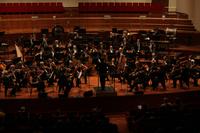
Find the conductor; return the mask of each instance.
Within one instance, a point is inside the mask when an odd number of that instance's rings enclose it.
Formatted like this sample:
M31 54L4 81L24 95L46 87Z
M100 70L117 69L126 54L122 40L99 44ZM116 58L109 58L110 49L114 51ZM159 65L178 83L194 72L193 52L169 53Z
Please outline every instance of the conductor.
M107 76L107 73L108 67L104 60L103 59L99 59L97 65L97 70L99 75L101 87L101 90L105 90L105 80Z

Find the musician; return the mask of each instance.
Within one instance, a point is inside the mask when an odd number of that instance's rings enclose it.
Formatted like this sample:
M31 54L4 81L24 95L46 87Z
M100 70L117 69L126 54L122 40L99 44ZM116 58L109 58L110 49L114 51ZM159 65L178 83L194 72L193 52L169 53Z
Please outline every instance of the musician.
M68 97L69 95L69 93L71 89L73 84L72 81L72 75L70 74L66 74L66 83L64 91L64 95Z
M159 82L159 71L160 69L155 62L152 62L152 63L149 74L150 78L152 82L153 91L154 89L155 91L157 87Z
M10 79L11 81L10 76L8 72L8 71L5 70L5 72L4 70L2 76L3 80L3 84L5 89L4 93L6 98L7 95L7 92L10 86L9 87L10 83Z
M180 64L177 62L174 66L173 64L172 72L171 70L170 77L173 81L173 88L176 88L178 79L181 87L182 87L182 83L181 74Z
M78 52L78 51L77 47L78 46L74 45L73 46L72 55L74 56L72 56L74 60L77 56Z
M64 71L61 73L60 74L58 78L58 84L57 82L59 89L58 87L58 92L59 94L65 90L67 79Z
M105 84L107 75L108 67L107 63L103 60L105 59L100 59L97 65L97 70L100 78L101 90L105 90Z
M121 44L122 47L126 46L128 41L127 36L128 38L128 31L126 30L124 30L122 36L123 40Z
M4 71L3 74L3 82L5 90L5 98L7 95L8 89L11 88L12 88L12 89L10 93L12 96L16 96L16 87L15 89L16 85L15 87L16 83L16 78L13 72L11 71Z
M200 66L195 63L196 64L192 64L190 68L190 73L191 77L193 80L193 85L196 87L200 86L198 85L198 81L200 77Z
M111 44L107 53L108 57L108 58L109 63L112 59L113 58L115 58L115 51L112 45Z
M1 90L2 80L3 76L2 78L3 74L3 64L0 64L0 92Z
M48 47L47 39L48 39L46 35L47 34L42 34L42 39L41 48L45 48Z
M149 51L152 53L154 53L156 49L156 46L154 42L152 41L154 40L150 40L149 47Z
M136 41L137 47L137 52L140 52L140 39L137 39L137 43Z
M38 77L37 88L38 94L42 94L45 93L45 81L40 77Z
M42 53L43 60L53 59L54 57L54 52L52 48L51 47L48 47L44 48L44 51Z
M48 86L53 86L54 85L55 77L55 72L53 72L57 69L55 68L56 69L52 69L49 73L47 78Z
M34 42L36 41L36 37L35 33L34 33L30 35L30 48L34 48L35 46Z
M55 41L53 45L53 49L55 50L55 49L60 47L60 45L59 40L55 40Z
M189 85L190 73L190 69L188 65L184 64L182 64L181 67L181 78L184 84L185 83L186 84L189 89ZM183 85L180 86L183 87Z
M31 87L37 88L37 84L39 80L38 80L39 77L38 77L38 73L36 68L32 68L30 73L30 84L31 84ZM32 90L31 91L32 91ZM32 92L31 92L32 93Z
M39 50L38 48L37 54L36 52L34 59L35 57L35 61L39 61L37 62L43 61L43 54L44 50L42 49Z
M81 81L81 77L83 73L83 69L82 71L81 66L77 66L77 68L75 68L75 77L76 83L76 87L80 87Z
M116 51L116 63L118 64L122 62L122 58L124 57L124 53L122 52L124 52L122 47L118 47L120 48Z
M145 90L146 86L147 88L148 82L149 81L147 77L147 73L144 67L139 61L137 64L136 62L136 67L135 69L130 75L132 81L130 82L131 84L130 83L131 90L130 88L129 92L133 92L132 91L134 88L136 92L137 91L139 90L139 85L142 85L142 89Z
M10 67L10 69L8 71L10 79L9 87L12 88L11 92L9 93L13 96L17 95L16 94L16 89L18 88L19 84L17 82L16 73L15 75L16 69L16 67L13 63Z
M18 90L20 90L23 85L24 75L25 74L23 70L22 72L22 69L16 69L14 74L15 74L16 79L16 83L18 86Z
M85 84L87 84L87 78L89 73L88 70L89 70L87 66L85 65L87 64L81 64L82 74L83 75Z
M91 49L92 63L92 64L96 64L94 65L98 64L99 61L98 61L101 55L100 54L98 50L94 47Z
M167 78L166 71L167 71L164 65L165 64L160 64L162 65L158 66L159 73L158 78L158 83L162 83L161 84L163 88L163 90L166 90L166 82L165 82ZM158 86L157 84L156 88Z
M114 80L115 76L117 73L117 64L114 58L113 57L109 65L109 73L112 78L112 82Z
M127 58L124 56L123 55L121 61L118 65L118 71L120 72L122 77L120 78L122 78L122 82L125 83L126 81L126 79L127 81L130 73L130 69L127 64Z
M79 60L80 58L81 63L86 64L84 63L88 62L89 56L86 50L81 50L79 56Z
M55 47L53 53L54 51L54 58L56 61L60 61L63 57L64 56L64 52L62 48L60 47Z

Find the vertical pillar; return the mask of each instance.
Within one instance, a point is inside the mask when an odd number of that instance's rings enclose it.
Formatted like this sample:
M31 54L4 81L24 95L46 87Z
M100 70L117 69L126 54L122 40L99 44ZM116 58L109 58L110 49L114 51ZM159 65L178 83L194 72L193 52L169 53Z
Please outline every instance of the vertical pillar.
M193 12L194 4L194 0L177 0L176 7L177 5L177 12L186 13L189 17L191 20L193 17Z
M169 0L168 12L176 12L176 5L177 1L175 0Z
M199 6L200 2L200 0L195 0L193 8L194 8L194 12L193 16L194 14L193 18L194 16L193 22L195 26L195 27L199 32L200 30L200 15L199 14L200 10Z

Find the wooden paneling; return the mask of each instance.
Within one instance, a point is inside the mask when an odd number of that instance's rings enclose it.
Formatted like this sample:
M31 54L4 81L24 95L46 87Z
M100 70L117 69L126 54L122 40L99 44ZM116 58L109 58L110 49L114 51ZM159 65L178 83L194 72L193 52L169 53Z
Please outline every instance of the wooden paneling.
M73 27L79 25L84 27L89 31L93 30L94 29L98 31L103 30L107 30L111 31L112 27L116 27L126 29L130 29L128 30L132 31L144 28L144 29L163 28L175 28L183 30L195 31L195 29L191 21L192 20L184 19L180 19L168 18L164 19L160 18L153 18L147 17L149 18L129 17L123 17L125 18L117 17L113 17L110 19L106 19L103 17L66 17L64 18L59 18L55 20L52 18L43 18L33 19L29 18L13 19L1 19L0 21L1 29L7 33L8 34L16 33L17 32L21 33L26 32L31 33L36 31L40 31L40 29L47 28L48 28L50 32L52 28L56 25L60 25L64 27L68 32L70 30L68 29L73 29Z

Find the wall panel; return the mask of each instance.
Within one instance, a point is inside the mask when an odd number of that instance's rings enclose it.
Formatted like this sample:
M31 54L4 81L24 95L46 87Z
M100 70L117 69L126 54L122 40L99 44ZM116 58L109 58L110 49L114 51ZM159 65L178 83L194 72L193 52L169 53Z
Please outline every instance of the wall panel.
M194 18L193 17L194 4L194 0L177 0L177 12L185 13L188 14L190 19Z
M200 31L200 13L199 15L200 10L199 6L200 4L200 0L195 0L194 7L194 16L193 14L194 17L193 22L197 30Z

